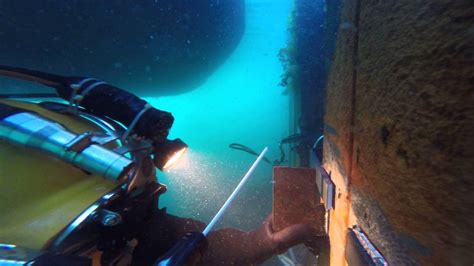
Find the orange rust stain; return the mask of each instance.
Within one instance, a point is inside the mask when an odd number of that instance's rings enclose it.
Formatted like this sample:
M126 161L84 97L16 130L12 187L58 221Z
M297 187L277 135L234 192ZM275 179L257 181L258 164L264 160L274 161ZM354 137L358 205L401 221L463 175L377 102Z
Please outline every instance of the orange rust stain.
M324 166L327 171L331 173L331 178L334 183L336 188L335 195L335 209L330 211L329 228L330 250L330 265L335 266L347 265L347 262L345 258L345 252L347 229L353 225L356 219L351 210L349 188L336 163L330 161L324 163Z

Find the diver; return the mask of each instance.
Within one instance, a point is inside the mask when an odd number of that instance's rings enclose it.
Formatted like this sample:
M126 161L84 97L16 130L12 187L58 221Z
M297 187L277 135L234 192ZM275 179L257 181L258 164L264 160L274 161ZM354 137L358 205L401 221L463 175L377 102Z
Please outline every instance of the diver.
M290 226L283 230L275 233L272 228L272 220L270 216L255 230L250 232L246 232L233 228L226 228L214 231L209 234L206 241L196 252L200 254L192 256L190 264L199 265L258 265L273 256L285 252L288 248L301 243L305 243L309 245L314 236L310 227L302 224L294 225ZM188 232L202 231L205 226L202 222L187 218L178 217L168 214L158 214L142 225L144 226L137 238L138 243L133 252L132 265L152 265L177 242L181 238Z
M186 145L180 139L172 140L166 139L174 119L170 113L153 108L143 100L132 94L96 79L77 77L67 77L19 68L0 66L0 75L36 82L55 88L58 95L69 103L41 102L39 106L66 116L82 116L94 121L105 121L109 124L120 123L127 126L121 134L111 139L119 141L124 145L111 152L122 159L115 160L125 162L113 179L124 183L114 195L107 194L101 198L106 200L98 201L93 212L79 216L82 220L75 220L64 230L46 244L45 254L35 259L36 265L59 265L81 262L76 265L90 265L93 261L79 257L84 248L79 249L82 243L86 243L86 232L95 230L99 237L96 241L97 249L102 252L100 260L102 265L118 264L118 257L124 263L130 265L154 265L183 238L192 237L192 232L202 232L206 224L196 220L174 216L158 206L159 196L166 191L166 187L158 183L155 176L155 168L166 169L168 151L178 148L187 149ZM304 243L317 251L316 234L309 225L295 224L275 233L272 226L271 214L258 228L250 232L246 232L233 228L226 228L212 231L199 244L186 261L185 265L252 265L259 264L297 244ZM67 149L67 153L58 152L59 148L49 153L82 169L88 174L98 172L96 161L88 162L95 156L81 158L80 162L72 159L100 144L99 136L88 132L77 136L67 131L68 129L46 119L32 111L4 100L0 102L0 133L3 127L30 137L29 141L21 142L7 134L0 135L0 139L15 142L43 150L50 146L51 129L71 137L70 141L61 143L56 140L55 145ZM29 126L22 126L28 120L47 125L36 132ZM115 162L107 162L104 158L105 169L108 173L116 166ZM119 155L127 152L132 154L131 159ZM128 256L123 254L128 247L133 250ZM79 226L70 227L79 223L84 223ZM65 260L63 253L69 256ZM49 130L47 135L45 129Z

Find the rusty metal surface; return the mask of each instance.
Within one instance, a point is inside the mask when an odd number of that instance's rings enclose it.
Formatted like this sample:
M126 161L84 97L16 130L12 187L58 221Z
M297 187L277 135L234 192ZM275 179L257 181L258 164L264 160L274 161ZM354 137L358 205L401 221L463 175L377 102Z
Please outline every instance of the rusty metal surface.
M320 201L316 183L316 170L311 168L273 167L273 178L274 182L273 191L273 229L277 231L281 230L290 225L294 224L303 223L310 224L315 230L318 235L325 235L324 224L324 217L325 213L324 206Z

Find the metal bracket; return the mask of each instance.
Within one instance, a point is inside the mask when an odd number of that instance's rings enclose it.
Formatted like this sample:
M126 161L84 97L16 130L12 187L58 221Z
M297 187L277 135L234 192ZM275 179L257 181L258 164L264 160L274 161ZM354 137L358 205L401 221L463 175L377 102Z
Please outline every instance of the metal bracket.
M129 138L129 140L127 144L118 147L114 149L114 152L123 155L130 152L130 153L138 151L151 150L153 146L150 142L145 140L135 141L134 140Z
M118 139L118 137L107 134L101 133L87 132L85 132L78 135L68 143L66 145L65 149L69 151L81 152L83 150L92 144L106 145L107 144Z
M107 133L94 133L91 138L92 142L102 145L105 145L114 141L118 139L118 137Z
M357 225L352 228L348 228L348 240L346 244L346 259L349 265L359 265L382 266L386 266L389 264L382 255L377 249L370 241L365 233Z
M104 209L100 209L94 218L97 219L99 219L102 225L105 226L109 227L119 225L121 222L122 224L122 219L121 215L115 212Z
M328 211L335 208L335 186L326 170L325 170L320 161L312 150L310 157L311 164L316 170L316 181L318 188L320 194L327 212Z
M93 133L89 132L85 132L83 133L78 135L73 139L65 145L65 150L70 151L81 152L92 144L92 137Z

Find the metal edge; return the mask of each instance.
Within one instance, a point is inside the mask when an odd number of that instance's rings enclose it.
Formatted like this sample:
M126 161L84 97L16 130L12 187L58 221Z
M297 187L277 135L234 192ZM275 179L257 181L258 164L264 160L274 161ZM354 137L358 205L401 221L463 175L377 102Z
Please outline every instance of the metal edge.
M81 213L74 219L61 231L46 244L42 249L55 252L60 252L62 248L61 246L68 237L77 229L81 227L94 216L97 212L99 210L106 205L112 200L119 196L122 191L123 184L119 184L116 188L100 197L97 201L92 204Z

